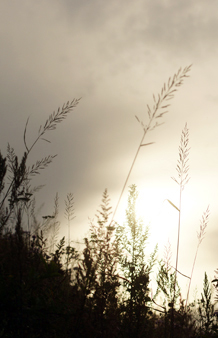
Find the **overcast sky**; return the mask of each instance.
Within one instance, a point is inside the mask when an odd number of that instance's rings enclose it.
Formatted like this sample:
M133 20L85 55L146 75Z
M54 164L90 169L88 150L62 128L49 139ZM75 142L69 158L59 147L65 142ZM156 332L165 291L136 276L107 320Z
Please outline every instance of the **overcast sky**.
M39 216L53 213L53 198L58 191L60 199L60 209L64 211L64 200L68 192L73 192L75 200L75 219L71 228L72 238L82 239L88 231L89 217L93 218L100 204L104 188L108 189L112 206L115 207L143 132L134 115L147 122L147 104L152 104L152 95L159 93L164 83L180 69L193 64L190 75L176 94L168 113L163 119L165 123L147 135L146 142L156 142L141 149L128 183L137 185L139 192L139 216L144 217L145 224L150 223L150 249L159 241L160 257L169 237L172 246L174 265L178 212L164 200L168 199L178 206L179 188L171 178L176 175L176 165L181 132L187 122L190 135L190 180L183 193L180 255L179 268L185 274L190 275L197 243L196 233L199 229L201 216L209 204L211 212L206 236L200 247L193 283L201 288L205 270L211 279L218 264L217 258L218 250L218 200L217 196L218 178L218 94L217 90L218 68L218 3L214 0L207 2L203 0L129 0L91 1L83 0L11 1L1 0L0 5L0 37L1 55L0 69L1 127L0 140L2 153L6 154L7 141L21 157L24 150L23 133L26 121L30 115L26 141L31 143L37 135L38 129L52 112L68 100L82 97L78 107L56 130L47 135L52 144L40 141L28 159L30 164L50 154L59 154L48 168L32 184L47 184L39 194L38 204L45 202ZM115 219L122 224L128 192L127 186ZM62 216L62 233L67 236L67 226Z

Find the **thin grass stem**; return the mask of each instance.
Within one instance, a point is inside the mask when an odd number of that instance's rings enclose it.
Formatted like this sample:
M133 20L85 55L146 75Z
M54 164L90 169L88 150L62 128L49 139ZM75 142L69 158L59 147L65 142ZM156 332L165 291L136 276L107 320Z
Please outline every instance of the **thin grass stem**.
M201 243L204 238L205 232L209 219L209 215L210 211L209 210L209 205L204 213L203 213L200 225L200 231L198 232L197 233L198 242L196 250L194 259L191 273L191 277L189 283L187 294L186 303L185 307L187 310L187 307L189 296L191 284L192 279L195 266L198 252L199 248L199 247Z

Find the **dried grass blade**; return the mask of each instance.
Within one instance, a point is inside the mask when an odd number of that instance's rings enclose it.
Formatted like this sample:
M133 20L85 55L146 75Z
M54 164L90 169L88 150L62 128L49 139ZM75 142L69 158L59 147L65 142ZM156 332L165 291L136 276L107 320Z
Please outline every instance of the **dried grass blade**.
M151 143L141 144L141 147L144 146L150 145L156 143L154 142L149 142Z
M180 209L175 206L169 199L166 199L174 208L180 212Z
M29 117L28 117L25 125L24 134L23 139L24 137L24 144L27 151L28 153L29 151L29 150L26 143L26 138L27 126L29 121Z

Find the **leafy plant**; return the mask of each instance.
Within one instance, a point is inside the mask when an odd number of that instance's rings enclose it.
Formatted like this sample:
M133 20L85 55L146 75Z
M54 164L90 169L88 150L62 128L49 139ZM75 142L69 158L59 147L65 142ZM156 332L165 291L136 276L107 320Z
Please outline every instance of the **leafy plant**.
M126 224L123 226L118 226L116 230L116 239L118 243L119 253L120 251L119 260L120 270L123 282L124 294L123 316L126 335L129 336L141 337L142 333L146 330L148 313L149 309L148 303L151 301L149 295L149 275L155 263L157 246L149 259L146 260L145 253L145 249L148 237L148 228L144 228L143 223L137 220L135 207L138 194L135 185L131 185L129 190L128 205L126 212Z
M37 143L47 131L55 129L77 105L80 101L75 99L70 104L69 102L56 112L49 116L43 127L39 129L38 135L32 145L28 146L26 138L28 119L24 131L24 144L26 149L20 161L13 148L8 144L6 158L0 153L0 266L0 293L1 297L0 316L0 337L7 337L30 338L43 337L55 337L51 331L55 331L59 337L66 337L66 323L64 317L69 309L68 304L61 301L68 295L71 288L68 273L64 271L61 263L62 257L65 253L63 249L63 241L59 244L53 256L49 256L48 248L46 246L48 242L40 229L40 224L36 221L34 195L41 186L32 189L30 183L32 177L49 164L55 156L50 155L28 167L27 162L29 154ZM22 216L27 213L27 231L24 230L24 221ZM53 227L54 232L52 240L54 246L58 227ZM56 217L58 210L58 201L56 197L55 213L52 217ZM71 258L77 259L77 252L71 252ZM32 229L33 236L29 233Z
M117 290L120 284L118 278L116 267L118 259L117 247L115 243L113 234L115 228L109 224L109 217L111 208L109 205L109 197L106 188L103 194L102 203L96 215L97 222L91 221L90 224L90 234L89 238L85 238L85 248L83 251L83 256L80 260L77 270L76 275L77 288L81 296L80 308L78 314L77 324L76 328L82 334L83 331L84 336L88 337L89 333L85 328L95 322L95 331L98 337L104 337L105 332L112 331L115 337L116 327L118 308ZM84 322L87 312L91 314L90 323Z
M199 306L198 309L200 320L200 328L201 334L208 335L206 334L212 333L213 326L214 320L214 307L212 304L212 297L211 286L209 282L207 274L205 273L203 287L203 293L201 293L201 298L198 303Z

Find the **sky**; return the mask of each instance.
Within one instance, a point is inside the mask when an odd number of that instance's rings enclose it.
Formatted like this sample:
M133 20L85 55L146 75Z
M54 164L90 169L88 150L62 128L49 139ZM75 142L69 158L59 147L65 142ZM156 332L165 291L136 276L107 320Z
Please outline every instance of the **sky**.
M39 220L42 215L52 214L55 194L59 194L61 226L60 234L67 237L67 223L63 216L64 204L67 193L73 193L75 204L75 218L71 225L72 240L81 241L86 236L89 228L89 220L94 218L101 201L103 191L107 188L114 210L141 139L143 131L135 116L147 123L147 104L151 105L153 94L159 94L162 87L178 70L192 64L190 75L176 93L168 112L162 119L163 125L148 133L145 141L155 143L141 148L114 220L124 223L129 186L135 183L139 191L138 214L150 228L148 247L151 253L157 241L159 246L159 258L163 257L164 246L170 241L172 252L172 265L175 265L178 218L178 211L168 203L167 199L177 206L179 202L179 187L170 177L176 177L176 167L181 133L186 123L189 130L189 174L190 180L183 192L182 201L180 250L178 269L186 275L190 275L197 244L197 233L203 212L210 206L210 217L205 237L199 248L192 284L191 295L197 286L200 297L205 270L211 281L217 268L218 210L217 190L218 182L218 96L217 89L218 67L218 3L214 0L207 2L200 0L135 0L88 1L84 0L11 1L1 0L0 5L0 44L1 48L0 77L1 121L1 151L5 156L8 141L20 158L24 152L23 133L28 116L27 143L31 144L37 136L39 126L44 123L51 113L68 101L81 97L79 105L57 129L45 135L52 143L39 141L29 156L29 165L50 154L58 154L51 165L33 180L33 185L46 184L37 197L38 208L43 204L38 214ZM181 280L185 290L187 281Z

